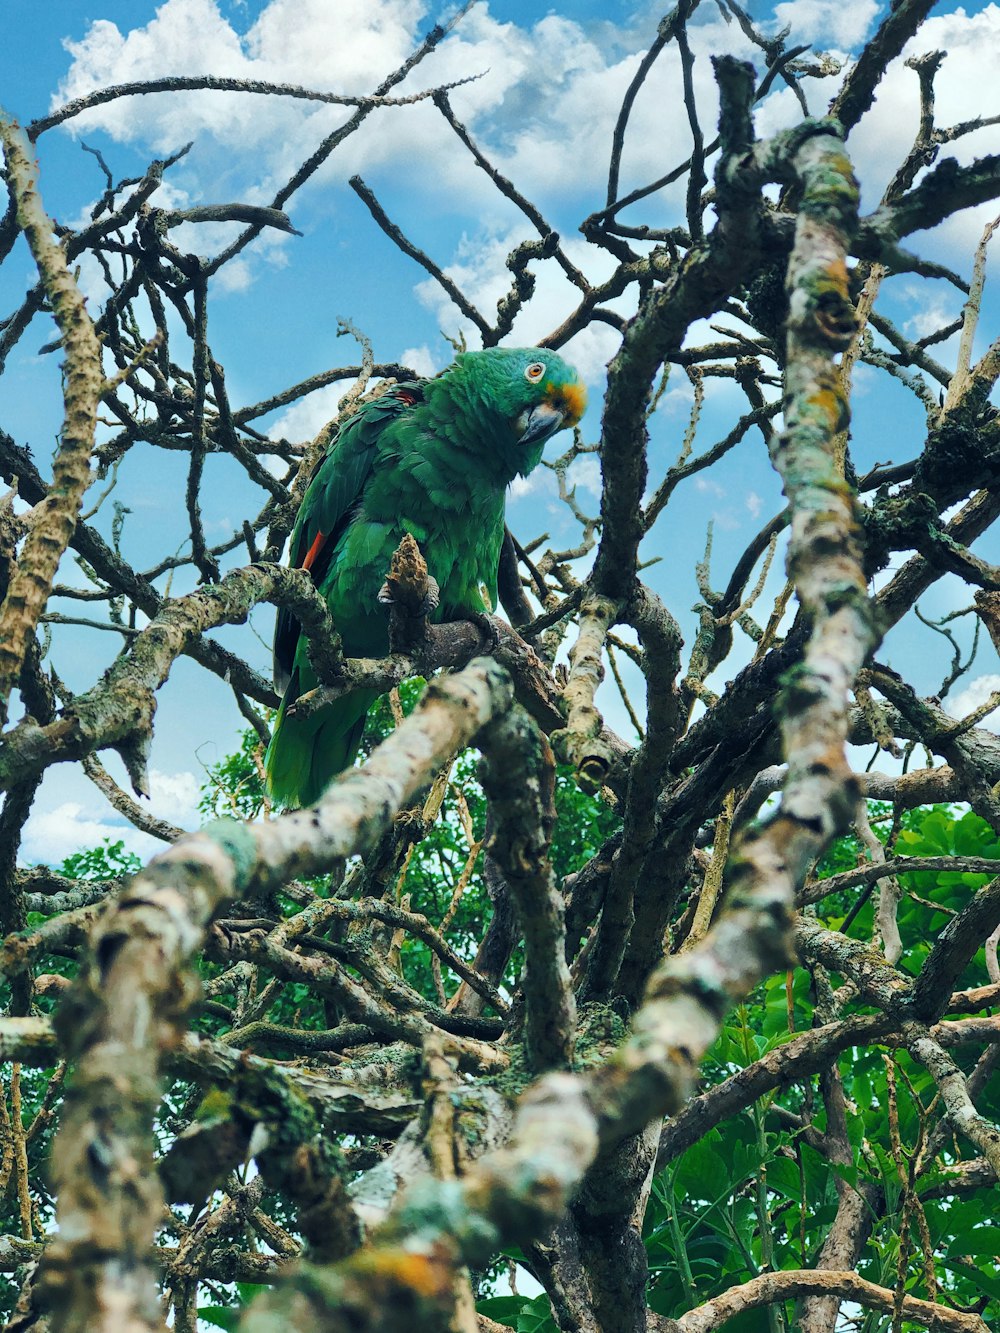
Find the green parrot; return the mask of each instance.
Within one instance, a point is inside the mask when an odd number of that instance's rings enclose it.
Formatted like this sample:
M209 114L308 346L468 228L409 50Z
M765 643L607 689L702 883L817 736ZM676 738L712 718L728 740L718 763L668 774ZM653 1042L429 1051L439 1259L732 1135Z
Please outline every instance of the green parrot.
M393 554L406 532L415 538L440 593L431 619L445 622L491 611L496 607L498 567L504 533L506 488L516 476L527 476L540 461L546 439L581 420L587 394L575 371L556 353L542 349L494 348L464 353L435 379L397 384L356 411L341 426L310 480L291 535L291 564L309 571L327 604L348 656L383 656L389 651L388 616L378 599ZM283 608L278 614L274 644L275 684L283 696L264 763L272 798L290 807L315 804L331 779L354 761L368 709L379 691L360 689L305 718L287 714L292 702L318 684L297 619Z

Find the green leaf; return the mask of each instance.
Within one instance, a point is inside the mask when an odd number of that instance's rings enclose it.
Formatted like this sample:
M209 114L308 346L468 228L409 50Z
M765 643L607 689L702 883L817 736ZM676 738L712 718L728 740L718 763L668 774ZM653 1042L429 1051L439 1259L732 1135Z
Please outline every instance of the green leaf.
M134 874L142 865L142 859L134 853L126 851L122 840L112 841L106 837L100 846L79 851L65 858L58 868L59 872L68 878L89 881Z
M197 1312L199 1319L213 1326L224 1330L228 1333L233 1333L237 1329L241 1313L241 1307L230 1308L226 1307L210 1306L208 1307L198 1307Z
M838 1177L856 1189L860 1175L858 1167L852 1164L844 1164L832 1162L830 1164L833 1173Z
M784 1157L779 1157L769 1164L767 1170L767 1182L768 1188L797 1202L802 1202L802 1183L798 1163Z
M523 1307L516 1324L517 1333L558 1333L558 1329L551 1316L551 1309L547 1296L543 1293Z
M723 1146L723 1137L718 1129L714 1129L701 1140L686 1151L677 1164L674 1174L674 1187L680 1196L704 1199L714 1199L726 1192L732 1177L726 1161L727 1154L720 1150Z
M963 1255L996 1257L1000 1252L1000 1226L978 1223L968 1231L957 1235L948 1248L948 1256Z
M526 1298L522 1296L506 1295L485 1298L476 1302L476 1311L495 1321L516 1329L518 1319L526 1303Z
M943 1257L939 1262L952 1273L963 1278L976 1288L990 1296L1000 1300L1000 1279L993 1266L992 1262L984 1269L962 1263L953 1262L949 1257Z
M249 1283L243 1283L237 1282L236 1288L241 1304L245 1305L250 1303L259 1293L268 1289L265 1284Z

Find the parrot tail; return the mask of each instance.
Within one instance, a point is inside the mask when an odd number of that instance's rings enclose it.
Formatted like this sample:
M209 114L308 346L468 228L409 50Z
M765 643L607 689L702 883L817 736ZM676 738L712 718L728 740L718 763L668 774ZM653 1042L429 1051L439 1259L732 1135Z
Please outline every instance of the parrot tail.
M272 798L286 807L305 807L315 804L336 775L351 766L359 748L368 709L378 696L376 690L358 690L329 706L305 717L287 716L287 710L298 696L298 673L294 672L276 716L273 733L264 760L267 788Z

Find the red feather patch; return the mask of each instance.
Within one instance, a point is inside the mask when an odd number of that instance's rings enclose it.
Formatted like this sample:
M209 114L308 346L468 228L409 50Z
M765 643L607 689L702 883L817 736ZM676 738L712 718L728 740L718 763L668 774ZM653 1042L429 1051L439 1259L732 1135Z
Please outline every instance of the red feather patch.
M319 532L301 564L301 568L305 570L309 570L319 554L323 546L325 539L325 533Z
M408 390L400 390L395 395L400 401L407 405L414 405L418 400L417 395Z

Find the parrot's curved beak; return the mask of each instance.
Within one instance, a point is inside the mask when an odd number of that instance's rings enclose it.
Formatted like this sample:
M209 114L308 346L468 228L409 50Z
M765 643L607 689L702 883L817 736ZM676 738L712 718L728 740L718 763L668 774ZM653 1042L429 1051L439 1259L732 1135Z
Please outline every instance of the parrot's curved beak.
M561 428L566 416L566 412L549 401L544 401L527 412L521 414L517 421L520 428L519 441L520 445L533 444L545 440Z

